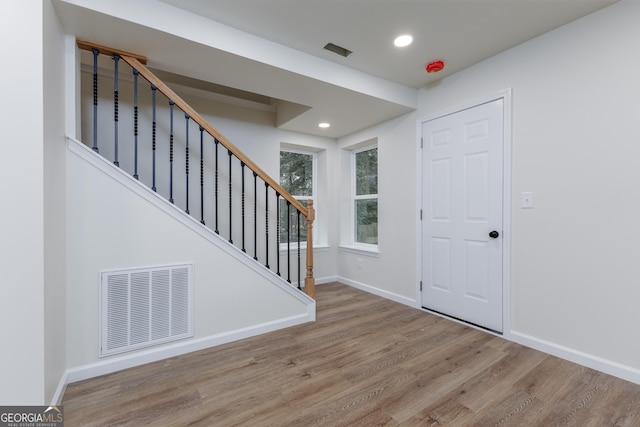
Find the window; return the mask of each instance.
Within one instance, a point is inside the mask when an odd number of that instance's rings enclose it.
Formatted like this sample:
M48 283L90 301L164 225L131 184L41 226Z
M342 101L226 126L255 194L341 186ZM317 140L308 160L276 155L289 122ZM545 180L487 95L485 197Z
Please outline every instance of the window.
M315 196L316 182L315 174L316 166L316 157L315 153L309 153L294 151L280 151L280 185L302 204L306 207L309 200L314 200ZM289 206L289 212L287 212L287 201L281 198L280 203L280 242L285 243L289 242L293 243L297 243L299 238L301 243L306 243L307 235L307 226L305 217L301 215L299 225L297 211L293 206Z
M353 152L353 162L354 180L353 191L354 223L354 242L360 244L378 245L378 156L377 147L369 147L364 149Z

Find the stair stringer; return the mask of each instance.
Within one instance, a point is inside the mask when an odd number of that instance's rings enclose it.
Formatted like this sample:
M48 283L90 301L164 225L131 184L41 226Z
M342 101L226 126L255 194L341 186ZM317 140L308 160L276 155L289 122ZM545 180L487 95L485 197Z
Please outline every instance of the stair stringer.
M98 271L96 270L96 285L74 283L87 278L78 278L74 271L77 262L94 262L97 269L108 269L122 266L116 265L98 265L93 257L88 261L83 259L82 250L70 248L75 242L87 240L76 238L81 233L82 221L91 222L87 215L68 213L69 228L73 230L68 238L69 269L68 310L68 367L66 382L72 382L209 347L315 320L315 301L257 262L251 257L148 188L79 141L68 137L68 165L73 156L82 160L79 164L75 159L72 164L92 175L94 170L99 171L98 178L128 197L133 194L151 205L219 250L224 252L228 258L219 268L229 268L237 264L243 266L244 284L229 283L229 293L236 293L230 308L219 303L217 310L232 312L241 323L244 315L235 313L244 309L234 305L238 300L238 294L243 292L235 286L245 286L245 292L242 296L243 301L254 306L250 314L258 319L244 324L236 324L203 333L197 333L208 328L209 324L199 325L197 319L195 326L196 334L193 338L140 351L99 359L97 343L94 352L81 342L94 341L93 332L85 333L84 339L77 336L77 323L90 330L97 325L97 314L93 325L92 315L86 315L87 307L98 309L94 296L93 287L97 291ZM207 291L201 284L196 286L195 299L200 301L200 306L195 308L196 317L211 308L200 299ZM91 193L89 189L82 189L84 195L71 195L71 180L81 178L84 172L68 172L68 197L77 200ZM85 243L89 249L84 252L101 251L100 242ZM195 262L196 273L209 267L202 262ZM274 304L284 307L282 315L274 314ZM127 252L134 242L123 242L122 250ZM146 262L142 256L132 267L139 267ZM185 255L188 259L172 260L192 262L191 255ZM254 300L267 297L258 304ZM95 332L97 342L97 326Z

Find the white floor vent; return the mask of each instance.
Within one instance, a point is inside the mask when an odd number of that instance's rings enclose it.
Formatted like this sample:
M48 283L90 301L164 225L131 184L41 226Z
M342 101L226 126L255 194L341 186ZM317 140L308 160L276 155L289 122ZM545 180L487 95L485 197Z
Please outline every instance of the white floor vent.
M137 269L101 272L100 307L100 357L134 350L193 336L192 296L193 292L193 264L183 264Z

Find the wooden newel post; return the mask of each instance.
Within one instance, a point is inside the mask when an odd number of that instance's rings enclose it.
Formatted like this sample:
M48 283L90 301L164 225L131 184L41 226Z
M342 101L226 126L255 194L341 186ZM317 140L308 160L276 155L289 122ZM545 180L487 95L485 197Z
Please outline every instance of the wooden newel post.
M313 222L315 218L315 211L313 207L313 200L308 200L307 204L308 216L306 217L307 225L307 240L306 263L305 292L310 298L315 298L315 280L313 276L313 241L312 237L313 233Z

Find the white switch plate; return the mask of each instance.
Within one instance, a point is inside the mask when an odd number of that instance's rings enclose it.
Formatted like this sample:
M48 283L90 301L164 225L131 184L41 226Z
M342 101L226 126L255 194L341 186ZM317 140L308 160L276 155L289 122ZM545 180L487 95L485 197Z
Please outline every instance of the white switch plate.
M533 194L532 192L522 192L521 197L521 208L530 209L534 207Z

